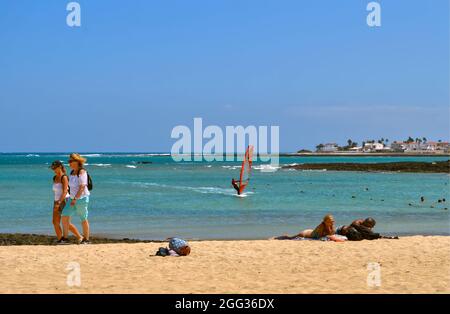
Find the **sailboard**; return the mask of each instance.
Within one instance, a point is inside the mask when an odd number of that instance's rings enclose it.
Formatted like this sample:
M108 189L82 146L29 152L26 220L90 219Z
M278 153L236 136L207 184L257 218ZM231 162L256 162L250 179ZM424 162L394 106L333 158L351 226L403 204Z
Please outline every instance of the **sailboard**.
M249 183L252 166L253 150L254 149L252 145L249 145L245 153L244 159L243 159L240 173L239 186L239 194L242 194L244 190L248 184Z

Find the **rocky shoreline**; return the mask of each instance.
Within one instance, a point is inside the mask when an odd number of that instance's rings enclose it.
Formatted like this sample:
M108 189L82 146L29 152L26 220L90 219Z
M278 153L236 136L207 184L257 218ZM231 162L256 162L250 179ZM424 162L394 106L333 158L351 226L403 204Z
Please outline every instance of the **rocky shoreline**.
M293 165L289 165L283 166L283 169L308 170L319 170L342 171L354 171L377 172L383 171L394 172L432 173L450 173L450 160L445 161L433 162L398 162L376 163L312 163Z
M35 234L4 233L0 233L0 246L30 245L57 245L55 236ZM162 242L164 241L145 240L131 239L127 238L119 239L115 239L100 237L91 237L90 241L93 244L101 244L124 243L149 243ZM75 238L69 237L70 244L76 244L77 242Z

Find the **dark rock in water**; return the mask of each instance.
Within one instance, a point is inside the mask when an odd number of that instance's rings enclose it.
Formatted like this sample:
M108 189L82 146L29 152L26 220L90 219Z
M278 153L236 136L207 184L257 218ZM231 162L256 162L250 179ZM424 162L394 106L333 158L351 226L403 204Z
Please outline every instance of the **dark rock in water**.
M357 197L355 196L350 197L353 198L353 199Z
M444 210L448 210L448 208L444 208Z
M56 245L56 237L47 235L27 234L16 234L0 233L0 246L23 245ZM139 240L137 239L130 239L126 238L122 239L113 239L97 237L91 237L89 241L93 244L120 243L139 243L162 242L162 241ZM69 244L77 244L76 238L69 237Z
M412 204L410 203L407 205L412 206Z
M366 187L365 190L368 191L370 189Z
M334 171L362 171L375 172L379 171L400 172L438 173L450 173L450 160L445 161L431 162L397 162L375 163L316 163L292 165L283 166L283 168L302 170L322 170L324 169Z
M152 162L150 161L138 161L137 164L152 164Z

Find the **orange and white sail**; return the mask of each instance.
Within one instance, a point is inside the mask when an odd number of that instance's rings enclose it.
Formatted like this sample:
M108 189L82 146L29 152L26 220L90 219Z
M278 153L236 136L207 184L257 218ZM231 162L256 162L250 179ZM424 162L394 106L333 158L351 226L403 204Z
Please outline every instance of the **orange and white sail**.
M244 190L248 184L249 183L252 166L253 150L254 149L252 145L248 145L242 164L240 173L239 186L239 194L242 194Z

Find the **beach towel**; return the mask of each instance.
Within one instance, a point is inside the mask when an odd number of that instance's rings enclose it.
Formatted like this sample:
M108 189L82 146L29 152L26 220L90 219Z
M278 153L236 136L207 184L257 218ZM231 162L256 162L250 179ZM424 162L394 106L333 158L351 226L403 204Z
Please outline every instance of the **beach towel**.
M281 236L274 239L279 240L287 240L306 241L332 241L327 237L315 238L311 238L299 237L291 238L287 236ZM344 240L348 240L346 236L339 235L335 234L336 235L332 235L337 239Z

